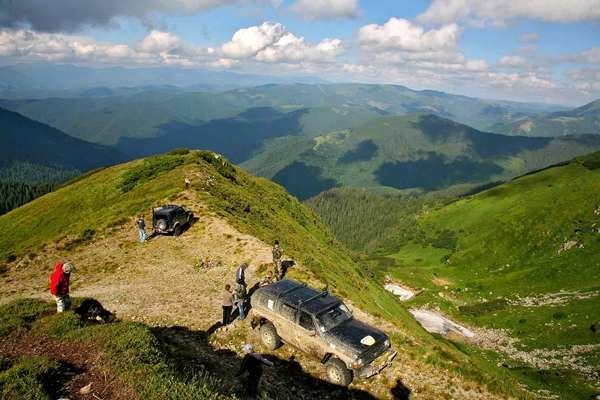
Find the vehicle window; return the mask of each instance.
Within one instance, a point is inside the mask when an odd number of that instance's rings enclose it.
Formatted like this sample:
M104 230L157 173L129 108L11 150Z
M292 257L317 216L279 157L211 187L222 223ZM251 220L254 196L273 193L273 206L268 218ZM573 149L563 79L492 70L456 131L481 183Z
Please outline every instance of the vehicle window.
M314 331L314 325L313 320L311 316L305 312L300 312L299 321L299 325L303 328L310 331L310 330Z
M280 310L280 314L282 317L291 321L295 321L296 309L286 304L282 304Z
M326 311L318 315L317 318L319 322L319 327L321 331L325 332L352 318L352 315L349 309L343 304Z

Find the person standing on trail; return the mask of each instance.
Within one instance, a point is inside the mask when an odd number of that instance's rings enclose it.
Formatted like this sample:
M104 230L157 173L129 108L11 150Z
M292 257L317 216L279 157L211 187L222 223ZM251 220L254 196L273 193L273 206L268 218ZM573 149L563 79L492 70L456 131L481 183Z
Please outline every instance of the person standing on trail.
M239 319L244 321L245 317L245 304L247 292L246 290L246 286L242 284L238 284L235 291L234 296L234 304L237 308L239 313Z
M222 320L222 326L226 326L229 324L233 307L233 303L234 299L233 295L231 291L231 286L226 283L224 293L223 291L222 306L223 313Z
M278 281L282 279L284 272L282 266L282 259L284 254L282 248L281 248L278 240L276 240L273 247L272 251L274 267L275 276Z
M144 216L140 215L136 223L138 228L139 237L139 241L142 243L146 242L147 236L145 229L146 224L145 223Z
M70 263L56 262L54 270L50 277L50 292L57 304L57 313L61 313L69 309L70 305L69 289L70 277L71 273L75 271L74 266Z
M261 355L253 352L252 345L246 343L243 347L244 357L241 364L240 369L236 375L236 377L242 376L245 373L247 373L247 379L246 377L244 398L250 400L254 400L258 398L258 390L263 372L263 365L272 366L275 364Z
M246 263L242 263L238 268L236 272L236 283L239 285L243 285L245 288L247 285L245 279L245 270L246 270L248 266Z

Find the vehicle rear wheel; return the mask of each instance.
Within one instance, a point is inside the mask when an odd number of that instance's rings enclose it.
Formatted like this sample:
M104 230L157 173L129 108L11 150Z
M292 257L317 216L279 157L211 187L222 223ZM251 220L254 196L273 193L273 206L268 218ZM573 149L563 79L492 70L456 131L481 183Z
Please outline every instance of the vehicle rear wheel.
M352 382L353 378L352 373L340 359L336 358L332 358L326 363L327 374L328 380L332 383L341 386L348 386Z
M269 350L274 350L278 348L282 344L281 339L276 330L273 324L269 323L261 325L260 330L261 340L264 346Z
M183 232L182 227L181 225L177 225L174 229L173 234L174 232L174 236L180 236L182 233Z

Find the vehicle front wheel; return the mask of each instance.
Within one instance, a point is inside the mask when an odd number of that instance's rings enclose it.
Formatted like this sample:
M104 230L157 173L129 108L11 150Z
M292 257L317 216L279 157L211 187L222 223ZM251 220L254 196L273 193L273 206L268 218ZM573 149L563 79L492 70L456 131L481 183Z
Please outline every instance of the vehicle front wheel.
M273 324L267 323L260 327L261 340L264 346L269 350L274 350L278 348L282 344L281 339L276 330Z
M181 235L183 231L181 225L177 225L174 229L173 234L174 232L174 236L179 236Z
M336 358L333 358L328 361L326 365L327 373L328 380L332 383L341 386L349 386L353 379L352 373L340 359Z

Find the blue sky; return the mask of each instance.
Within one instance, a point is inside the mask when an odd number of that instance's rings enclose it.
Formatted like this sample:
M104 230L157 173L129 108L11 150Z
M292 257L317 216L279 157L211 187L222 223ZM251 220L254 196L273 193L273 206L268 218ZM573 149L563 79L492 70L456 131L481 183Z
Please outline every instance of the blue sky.
M577 105L600 97L600 0L433 0L397 1L333 0L183 0L105 0L101 2L84 2L77 8L69 0L54 0L52 10L41 0L21 0L17 2L4 2L4 11L0 11L0 59L3 64L22 62L70 63L102 67L106 65L168 65L178 68L207 68L269 74L316 75L331 81L355 81L402 84L418 89L434 89L484 97L569 104Z

